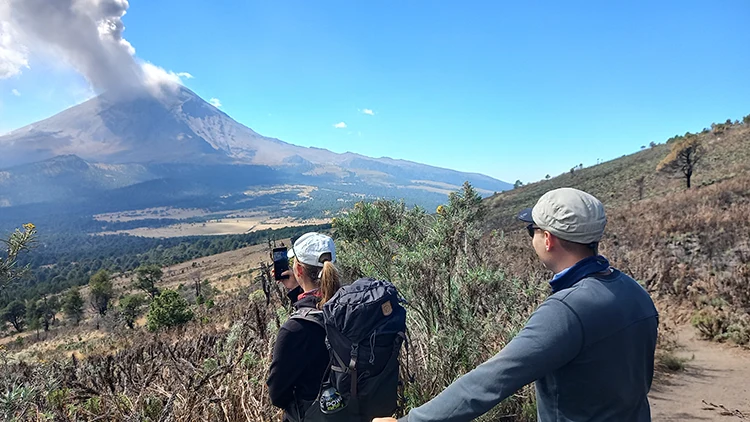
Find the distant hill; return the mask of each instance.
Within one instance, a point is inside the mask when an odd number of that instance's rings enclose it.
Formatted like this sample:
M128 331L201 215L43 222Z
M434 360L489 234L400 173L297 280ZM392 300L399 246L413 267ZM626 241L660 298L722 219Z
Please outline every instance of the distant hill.
M0 138L0 206L11 206L42 201L46 202L73 198L83 191L98 192L163 178L194 181L199 178L214 188L248 188L260 184L254 178L237 180L236 175L248 173L240 168L244 166L254 170L267 169L266 174L276 177L279 183L295 182L318 186L338 185L345 191L380 195L384 193L409 200L427 193L444 195L459 188L467 179L485 195L508 189L512 185L480 174L460 172L407 161L387 158L372 158L353 153L338 154L324 149L301 147L261 135L239 123L186 88L179 87L158 97L145 96L125 98L104 94L44 120L14 131ZM31 187L22 195L19 187Z
M541 195L550 190L562 187L573 187L589 192L598 198L609 208L639 201L639 189L637 181L643 177L643 199L663 196L684 190L685 184L683 179L656 172L656 166L669 152L671 145L666 142L620 158L537 182L491 196L485 200L490 210L487 219L487 226L491 228L507 228L520 227L515 219L518 211L524 208L533 206ZM750 124L736 124L734 125L722 125L723 129L718 131L705 131L698 134L706 149L706 154L699 164L693 179L694 188L698 188L732 178L750 171Z

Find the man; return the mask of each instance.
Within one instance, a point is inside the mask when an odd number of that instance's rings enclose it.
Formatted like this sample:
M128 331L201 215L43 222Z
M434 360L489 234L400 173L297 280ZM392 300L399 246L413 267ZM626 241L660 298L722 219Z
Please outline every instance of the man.
M604 232L606 217L602 203L591 195L576 189L564 188L551 191L542 196L534 207L520 212L519 219L527 223L534 250L543 264L555 274L550 282L552 293L533 314L522 331L495 356L456 381L434 399L410 412L401 422L469 421L485 413L528 383L536 381L538 421L650 421L650 410L647 396L652 381L658 321L657 311L647 292L631 278L610 266L607 260L598 254L598 244ZM391 418L378 418L375 422L396 421Z

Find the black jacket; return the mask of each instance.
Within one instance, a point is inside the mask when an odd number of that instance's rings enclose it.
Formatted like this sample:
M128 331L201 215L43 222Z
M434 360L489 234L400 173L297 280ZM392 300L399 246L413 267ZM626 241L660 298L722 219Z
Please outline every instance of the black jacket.
M307 410L298 408L314 401L319 391L322 379L329 362L329 355L325 342L325 330L313 322L295 319L289 319L280 328L275 345L267 383L272 404L285 410L285 420L293 420L290 416ZM294 303L295 309L306 308L316 308L319 298L311 296L305 297L297 302L297 296L303 291L299 288L290 292L289 296ZM292 408L297 405L297 409Z

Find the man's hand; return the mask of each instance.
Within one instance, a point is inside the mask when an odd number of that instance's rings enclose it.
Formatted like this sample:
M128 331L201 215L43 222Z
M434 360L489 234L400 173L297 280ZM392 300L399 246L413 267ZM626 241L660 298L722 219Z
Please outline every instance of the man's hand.
M371 422L397 422L397 419L388 417L389 418L376 418Z

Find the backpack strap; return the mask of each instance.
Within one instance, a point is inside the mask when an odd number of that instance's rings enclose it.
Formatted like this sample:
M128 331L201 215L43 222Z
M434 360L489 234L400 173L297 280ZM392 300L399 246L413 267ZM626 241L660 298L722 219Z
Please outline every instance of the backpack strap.
M313 308L305 307L297 309L291 314L290 319L305 320L313 323L325 330L325 325L324 320L323 311Z
M352 344L350 356L351 358L348 368L349 369L351 382L350 393L352 397L357 397L357 389L358 375L357 364L359 343Z

